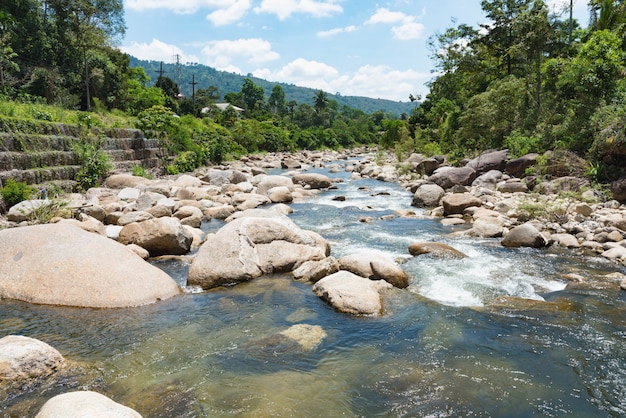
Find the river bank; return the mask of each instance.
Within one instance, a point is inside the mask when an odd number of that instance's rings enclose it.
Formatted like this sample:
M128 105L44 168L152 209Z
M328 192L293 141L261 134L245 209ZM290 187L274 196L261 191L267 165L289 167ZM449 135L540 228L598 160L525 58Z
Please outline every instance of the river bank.
M65 378L104 393L150 417L163 400L152 399L149 406L141 391L160 391L171 407L188 411L180 416L222 416L241 408L241 417L264 413L302 413L302 398L284 385L276 393L266 390L281 381L298 382L308 388L335 388L327 394L333 412L360 415L390 411L429 411L446 417L445 411L489 411L492 416L510 416L512 411L550 411L550 406L531 399L554 403L565 396L563 410L579 410L580 405L566 394L572 381L582 391L597 374L579 364L578 350L600 339L619 341L621 301L618 297L621 266L587 246L565 249L550 233L530 234L542 248L515 249L501 243L517 227L528 223L512 203L529 192L503 192L485 187L452 185L432 207L416 207L434 183L398 169L396 162L368 149L345 153L307 153L258 156L184 176L148 180L125 175L110 176L105 187L75 197L74 210L81 226L108 237L131 224L144 224L154 218L178 218L185 231L166 248L148 241L130 248L169 271L185 292L145 307L117 310L89 310L24 304L4 299L7 317L0 319L4 333L21 333L44 339L73 360L79 359L87 363L87 383L77 377ZM287 214L304 231L317 231L338 259L371 248L385 251L411 278L409 287L383 290L382 315L356 317L328 309L312 292L311 284L293 280L293 275L272 274L242 283L205 291L187 285L188 268L202 242L215 239L229 217L234 218L268 206ZM587 203L567 197L547 197L546 206L563 199L571 207L566 216L581 219L585 226L622 211L609 202ZM417 241L446 244L467 255L465 259L407 254L408 245ZM450 283L445 291L437 290L447 278L463 272L489 279L480 283ZM616 360L613 343L605 349L580 355ZM545 374L580 377L560 381L551 396ZM560 360L550 365L531 354L539 349ZM376 379L359 365L369 365L376 357L380 376ZM86 320L107 334L104 340L81 325ZM585 216L572 210L580 202L598 213ZM447 388L440 394L420 387L424 381ZM485 389L495 401L481 404L477 393ZM260 247L268 240L255 233L247 237ZM303 345L292 338L296 335L318 336ZM188 407L169 390L189 394ZM504 237L481 235L476 230L498 230ZM606 411L608 399L588 395ZM349 393L366 390L371 395L360 400ZM470 378L483 382L468 393ZM510 389L517 402L502 403ZM608 221L602 223L603 233L612 234ZM233 369L233 362L244 365L246 371ZM619 383L606 392L617 393ZM305 402L310 411L316 411L315 405ZM504 346L496 335L506 336ZM246 407L242 399L255 400ZM55 221L77 224L78 220ZM476 344L485 337L489 344ZM496 357L510 360L494 363ZM563 326L571 335L563 337ZM562 343L568 348L554 351Z

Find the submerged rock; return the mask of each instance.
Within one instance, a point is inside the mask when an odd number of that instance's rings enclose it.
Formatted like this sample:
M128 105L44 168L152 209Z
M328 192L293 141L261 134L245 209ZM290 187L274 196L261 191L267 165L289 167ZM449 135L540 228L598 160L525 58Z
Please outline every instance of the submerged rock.
M57 418L61 417L65 418L102 417L129 418L141 418L140 414L132 409L120 404L105 396L96 392L88 391L76 391L55 396L45 403L35 418Z
M47 376L59 369L65 362L63 356L55 349L49 345L39 340L25 336L11 335L0 338L0 383L5 382L13 382Z

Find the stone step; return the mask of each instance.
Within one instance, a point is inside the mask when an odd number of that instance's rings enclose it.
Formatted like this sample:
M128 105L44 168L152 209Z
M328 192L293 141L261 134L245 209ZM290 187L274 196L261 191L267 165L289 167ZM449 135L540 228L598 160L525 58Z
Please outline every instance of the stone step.
M4 184L7 179L11 178L18 182L23 182L32 185L42 184L51 182L73 180L82 166L77 165L71 165L67 166L61 166L20 170L15 169L7 171L0 171L0 181Z
M0 171L19 170L25 170L46 167L78 165L79 163L75 153L70 151L57 151L39 152L27 153L11 151L12 152L0 152Z

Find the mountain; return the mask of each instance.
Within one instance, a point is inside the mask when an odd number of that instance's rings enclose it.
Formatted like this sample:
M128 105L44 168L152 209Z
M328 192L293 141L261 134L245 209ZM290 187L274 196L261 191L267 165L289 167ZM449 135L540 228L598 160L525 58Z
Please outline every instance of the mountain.
M199 64L170 64L157 61L140 60L131 56L130 67L142 67L154 83L161 74L171 79L177 83L182 94L190 98L192 94L192 81L195 81L195 89L205 89L211 86L217 87L221 97L230 92L240 92L245 78L252 80L254 84L263 88L267 99L271 93L273 87L278 84L283 88L287 102L293 100L299 103L306 103L312 106L314 96L318 90L284 83L267 81L250 75L246 76L217 70L211 67ZM326 91L328 99L337 101L339 108L345 105L369 114L379 110L393 114L398 117L404 113L408 115L415 107L415 103L372 98L357 96L343 96L339 94L332 94Z

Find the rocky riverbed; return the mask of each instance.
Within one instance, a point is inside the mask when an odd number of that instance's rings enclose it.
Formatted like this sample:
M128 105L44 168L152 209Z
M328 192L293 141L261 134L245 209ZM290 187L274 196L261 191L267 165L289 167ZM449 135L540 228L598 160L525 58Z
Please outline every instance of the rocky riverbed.
M626 261L626 208L619 201L608 199L580 177L552 175L547 181L523 175L536 161L532 156L508 161L505 151L487 153L459 167L446 166L445 160L414 155L400 164L389 156L365 149L342 152L308 152L252 156L218 167L206 168L190 174L151 180L122 173L110 175L103 187L54 199L28 201L11 208L1 222L6 229L0 232L0 297L41 304L103 308L134 307L169 299L185 291L199 291L246 282L268 274L291 272L295 279L312 283L312 292L340 312L353 315L382 315L386 291L407 288L410 279L398 261L372 253L358 253L335 258L328 240L317 233L300 228L289 217L291 203L302 202L320 192L335 187L338 180L308 170L325 166L332 172L349 172L352 178L368 178L397 183L411 192L414 211L399 211L390 216L411 218L427 216L449 226L461 225L455 234L466 237L499 239L503 247L565 247L574 253L598 255L620 265ZM48 375L61 367L56 354L48 361L49 351L43 350L39 367L27 360L27 370L40 370L35 375L0 370L0 383ZM176 258L190 265L187 283L182 287L143 259ZM465 257L464 253L444 243L417 241L406 250L412 257L427 253L448 257ZM48 225L31 226L45 207L58 199L69 202ZM312 346L318 345L320 332L310 326L295 333L285 332L279 336L296 341L313 338ZM216 232L206 233L201 226L213 218L228 222ZM621 273L611 277L610 287L626 287ZM567 280L582 282L589 279L573 274ZM5 340L6 344L24 345L25 341ZM282 175L267 174L279 168L287 171ZM373 221L365 216L360 222L367 223Z

